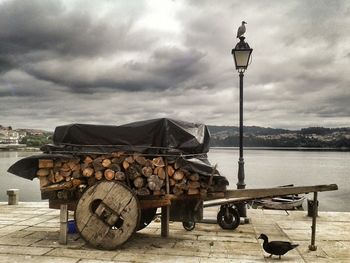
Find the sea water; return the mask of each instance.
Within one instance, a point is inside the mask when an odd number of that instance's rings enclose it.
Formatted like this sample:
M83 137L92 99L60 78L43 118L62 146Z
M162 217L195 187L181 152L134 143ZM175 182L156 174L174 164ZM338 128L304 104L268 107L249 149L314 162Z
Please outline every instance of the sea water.
M350 152L315 151L283 150L267 150L245 149L244 153L245 169L245 178L246 188L267 187L272 187L293 184L297 186L326 184L337 183L340 190L328 192L322 192L319 194L320 210L327 211L350 211L349 199L350 197ZM38 178L32 181L15 176L6 172L9 166L20 159L38 153L28 152L15 152L17 151L3 152L0 151L0 201L7 201L6 189L15 188L20 189L20 201L41 201ZM208 157L211 163L218 165L218 169L222 175L226 177L230 183L229 188L236 189L238 166L238 149L234 148L217 148L209 150ZM312 193L307 197L312 199Z

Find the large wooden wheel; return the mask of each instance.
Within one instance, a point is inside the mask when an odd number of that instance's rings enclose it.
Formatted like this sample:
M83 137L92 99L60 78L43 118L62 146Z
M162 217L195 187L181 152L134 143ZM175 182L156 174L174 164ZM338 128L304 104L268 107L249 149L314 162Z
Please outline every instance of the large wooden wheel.
M75 220L78 231L84 240L93 246L100 248L111 250L116 248L128 240L136 230L139 224L140 214L140 206L137 198L127 186L117 182L109 182L105 181L97 184L87 189L78 202L75 212Z

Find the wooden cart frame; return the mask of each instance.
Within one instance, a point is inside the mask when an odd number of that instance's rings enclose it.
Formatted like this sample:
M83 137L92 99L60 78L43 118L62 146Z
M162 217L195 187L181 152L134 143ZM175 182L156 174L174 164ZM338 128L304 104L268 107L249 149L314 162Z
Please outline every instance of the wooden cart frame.
M50 208L61 209L61 226L60 243L66 243L67 223L67 210L75 211L75 218L78 230L83 239L93 246L104 249L114 249L124 243L132 236L134 232L147 226L153 219L157 208L161 208L161 237L169 237L169 221L178 221L182 222L186 230L193 230L195 222L203 222L203 210L205 207L220 206L217 223L224 229L235 229L239 224L239 215L235 206L240 203L260 198L307 193L314 193L313 204L313 210L311 244L309 246L309 250L316 250L315 240L316 234L316 221L318 206L318 192L338 190L338 188L336 184L292 187L285 187L250 189L228 190L222 193L216 193L210 194L205 198L198 196L177 196L168 194L163 196L137 196L125 185L117 182L107 181L103 181L89 188L78 201L65 202L61 200L50 200L49 203ZM140 218L144 225L140 225Z

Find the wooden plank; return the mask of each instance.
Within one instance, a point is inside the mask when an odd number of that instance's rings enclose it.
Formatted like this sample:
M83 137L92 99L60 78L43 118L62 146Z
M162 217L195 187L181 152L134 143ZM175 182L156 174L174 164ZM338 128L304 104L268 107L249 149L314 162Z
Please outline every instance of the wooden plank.
M49 159L39 159L38 162L38 167L39 169L44 168L53 168L54 166L53 160Z
M314 192L313 205L313 212L312 225L311 230L312 228L311 240L311 244L309 246L309 250L311 251L315 251L317 250L317 246L315 245L316 231L316 220L318 212L318 204L317 197L318 193L316 192Z
M77 225L79 221L79 224L82 231L85 228L93 214L90 208L93 201L98 200L103 200L108 193L110 189L106 188L102 189L99 190L101 191L96 191L96 187L93 187L93 189L88 189L82 196L79 201L77 205L77 210L76 208L75 214ZM97 204L99 203L94 203Z
M225 197L225 193L223 192L214 192L212 193L208 193L206 198L204 199L209 200L215 199L222 198L224 198Z
M183 201L196 199L199 200L203 200L202 196L200 195L179 195L179 196L172 194L166 194L162 196L138 196L139 201L147 206L147 202L145 201L150 201L150 205L153 201L156 205L158 201L160 205L158 206L153 206L155 207L159 207L167 205L169 205L169 201L171 203L172 200L185 200ZM223 193L219 195L215 195L215 198L219 197L222 198L224 197L224 193Z
M152 200L139 200L140 204L140 208L143 209L157 208L160 207L169 206L171 205L171 201L172 200L164 198L166 199Z
M97 190L97 186L101 184L96 184L95 186L91 187L85 191L85 192L79 200L75 214L75 219L77 223L78 221L82 230L89 221L92 215L90 207L90 204L95 200L103 200L107 195L112 188L113 184L110 184L104 185ZM79 207L79 213L77 213L78 209Z
M168 237L169 235L169 225L170 211L170 207L168 206L166 206L161 208L161 236L164 237Z
M41 192L46 192L62 190L68 189L72 188L73 184L73 182L71 181L67 181L69 182L65 182L49 185L41 188Z
M96 242L100 242L101 238L106 236L106 234L110 231L109 226L108 226L101 221L96 215L92 214L89 218L88 222L85 224L83 229L81 229L78 221L76 221L77 227L81 237L85 240L92 245L96 247Z
M116 214L120 215L127 205L131 202L134 197L131 193L130 195L130 190L123 186L121 187L120 188L118 184L118 187L114 186L111 190L103 200L103 203L116 213Z
M165 159L165 177L166 181L165 179L166 187L166 194L169 194L170 192L169 177L168 170L167 166L168 168L168 161L166 157Z
M47 177L39 177L40 185L40 187L41 189L46 186L49 185L50 182L49 181Z
M38 170L36 174L38 177L42 177L47 176L50 174L50 170L45 168L41 168L43 169L38 169Z
M161 211L161 236L164 237L168 237L169 235L169 228L170 210L170 206L162 206ZM165 159L165 176L166 190L166 194L169 195L170 191L169 179L168 168L168 161L166 157Z
M247 200L258 198L272 197L279 196L295 194L299 194L313 192L318 192L338 190L338 186L335 184L331 184L329 185L317 185L311 186L289 187L283 187L267 188L247 189L227 190L225 193L225 198L247 198Z
M59 243L62 244L67 244L67 230L68 212L68 208L67 204L61 204L60 209L60 228Z

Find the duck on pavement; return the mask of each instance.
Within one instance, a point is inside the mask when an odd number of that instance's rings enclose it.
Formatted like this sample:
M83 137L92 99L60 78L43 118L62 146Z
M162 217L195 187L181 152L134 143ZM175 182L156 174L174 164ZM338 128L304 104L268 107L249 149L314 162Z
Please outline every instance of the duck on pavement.
M289 251L297 247L299 245L297 244L293 244L289 242L285 241L268 241L268 237L264 234L262 234L257 238L263 240L263 247L264 251L270 254L269 258L270 257L273 255L279 256L279 259L281 259L281 256L285 254Z

